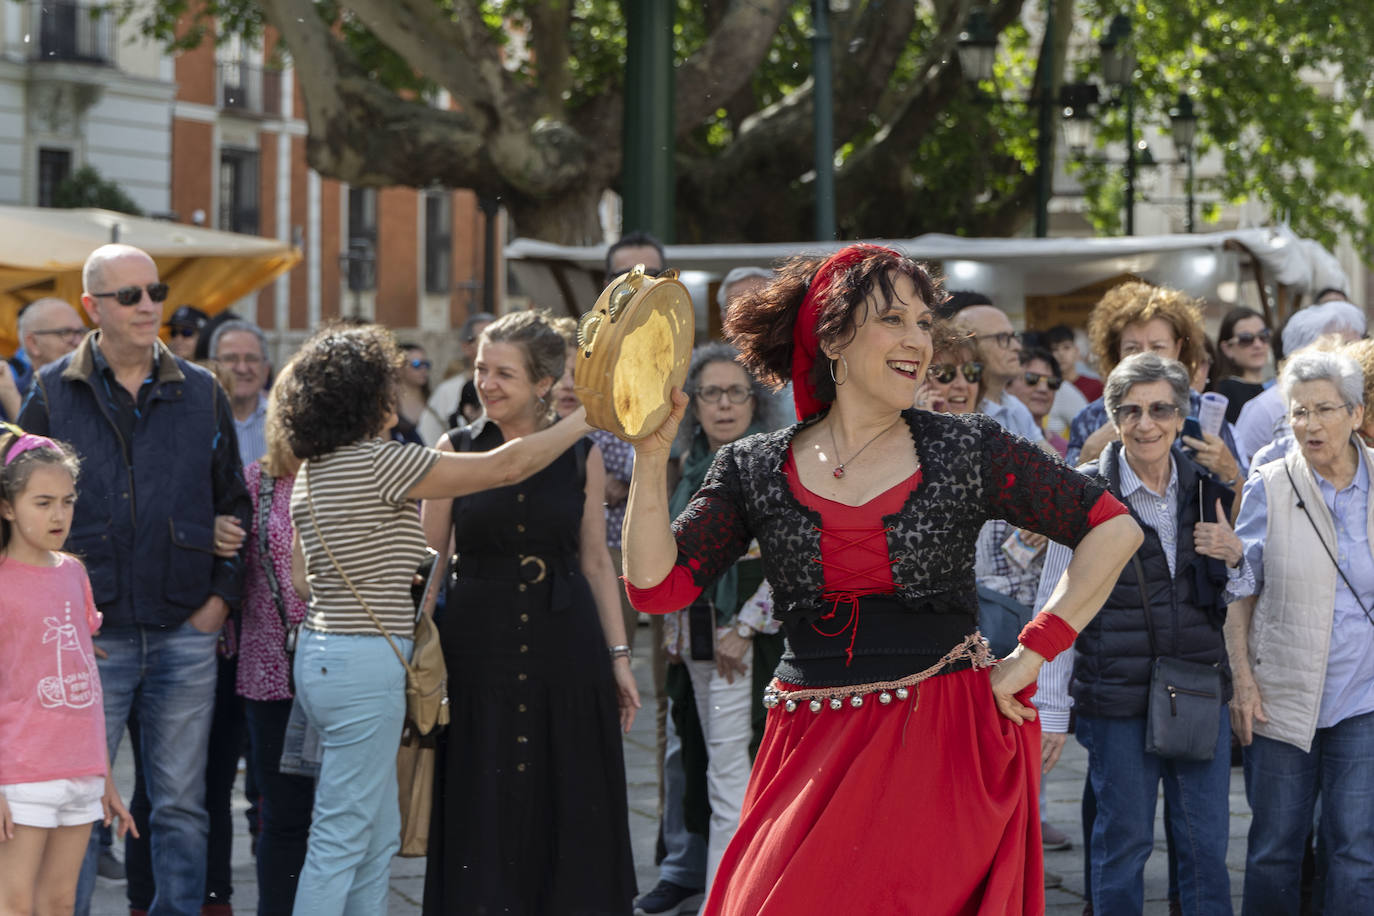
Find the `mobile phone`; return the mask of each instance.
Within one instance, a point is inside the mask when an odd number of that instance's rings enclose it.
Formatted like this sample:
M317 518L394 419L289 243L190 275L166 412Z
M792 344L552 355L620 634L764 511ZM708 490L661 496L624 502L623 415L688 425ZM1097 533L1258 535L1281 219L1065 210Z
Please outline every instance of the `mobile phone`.
M1199 440L1203 440L1204 438L1201 426L1198 418L1189 416L1184 419L1182 430L1182 435Z

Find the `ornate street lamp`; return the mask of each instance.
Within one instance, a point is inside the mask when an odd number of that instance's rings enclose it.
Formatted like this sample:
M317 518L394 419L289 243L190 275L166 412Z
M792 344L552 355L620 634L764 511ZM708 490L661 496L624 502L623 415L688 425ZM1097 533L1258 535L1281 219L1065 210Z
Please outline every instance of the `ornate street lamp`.
M997 35L984 10L976 9L970 13L966 26L959 36L957 42L957 55L964 78L969 82L976 83L992 80L997 46Z
M1180 159L1186 163L1186 207L1185 224L1186 232L1191 233L1195 232L1194 209L1194 145L1196 137L1197 119L1191 99L1185 92L1179 92L1176 106L1169 111L1173 140Z

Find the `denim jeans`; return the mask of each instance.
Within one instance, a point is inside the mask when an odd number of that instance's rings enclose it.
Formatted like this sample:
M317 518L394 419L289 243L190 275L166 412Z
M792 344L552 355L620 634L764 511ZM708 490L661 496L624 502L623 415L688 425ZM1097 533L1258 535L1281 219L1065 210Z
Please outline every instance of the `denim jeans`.
M1322 916L1374 913L1374 713L1367 713L1316 731L1310 753L1284 742L1256 736L1244 754L1246 790L1253 817L1249 833L1242 912L1246 916L1299 913L1301 863L1316 800L1322 798L1318 838L1324 864Z
M1089 754L1089 776L1097 806L1091 837L1091 893L1094 912L1114 916L1142 914L1144 903L1143 869L1153 847L1155 812L1161 778L1177 854L1180 903L1185 916L1207 916L1232 913L1229 877L1225 862L1229 830L1229 717L1225 705L1218 711L1216 752L1211 762L1168 760L1145 752L1145 717L1122 718L1079 717L1076 735Z
M93 641L109 658L98 659L109 755L114 760L131 711L136 711L145 782L152 807L150 821L152 867L157 889L149 910L150 916L178 916L199 911L204 898L208 820L204 804L207 745L215 696L217 633L203 633L187 624L171 629L137 626L108 626ZM98 835L93 832L78 885L77 914L88 914L100 848Z
M292 704L291 700L265 701L244 700L246 718L260 793L261 824L256 862L259 901L258 916L289 916L292 910L297 884L306 855L314 796L314 779L281 773L279 767L284 735Z
M664 799L661 831L666 854L659 866L659 878L686 888L704 888L706 879L707 849L706 838L687 829L684 814L684 797L686 777L682 762L681 741L671 714L667 717L664 759Z
M307 629L301 632L294 669L299 701L322 739L323 757L316 790L306 859L298 882L295 912L299 916L373 916L386 912L391 860L401 845L396 759L405 713L405 672L386 637L331 634ZM396 638L396 645L409 658L411 640Z

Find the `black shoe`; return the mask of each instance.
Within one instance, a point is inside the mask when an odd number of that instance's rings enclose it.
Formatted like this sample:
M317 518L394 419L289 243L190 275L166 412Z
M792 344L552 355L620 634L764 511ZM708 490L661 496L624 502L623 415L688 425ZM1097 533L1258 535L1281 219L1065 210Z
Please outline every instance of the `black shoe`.
M97 871L98 877L119 881L125 880L126 872L123 864L110 849L102 848L98 860Z
M634 909L635 916L675 916L679 914L696 912L704 902L702 888L691 889L682 887L666 880L660 880L652 890L636 899Z

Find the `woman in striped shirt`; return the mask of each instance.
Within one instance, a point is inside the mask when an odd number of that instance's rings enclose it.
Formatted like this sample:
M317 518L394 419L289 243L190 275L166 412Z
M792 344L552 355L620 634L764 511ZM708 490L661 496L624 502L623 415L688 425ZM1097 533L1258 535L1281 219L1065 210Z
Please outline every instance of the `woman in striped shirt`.
M415 622L409 584L426 551L416 500L452 498L518 482L544 467L587 432L581 411L543 433L510 441L488 453L442 453L419 445L383 440L383 431L394 422L400 353L388 329L370 325L328 327L316 334L298 354L281 393L283 426L293 452L304 461L290 504L296 534L293 582L311 601L295 659L297 698L322 738L323 758L316 792L307 857L297 889L296 914L384 913L390 862L400 843L395 761L405 710L403 667L378 627L382 626L408 655Z

